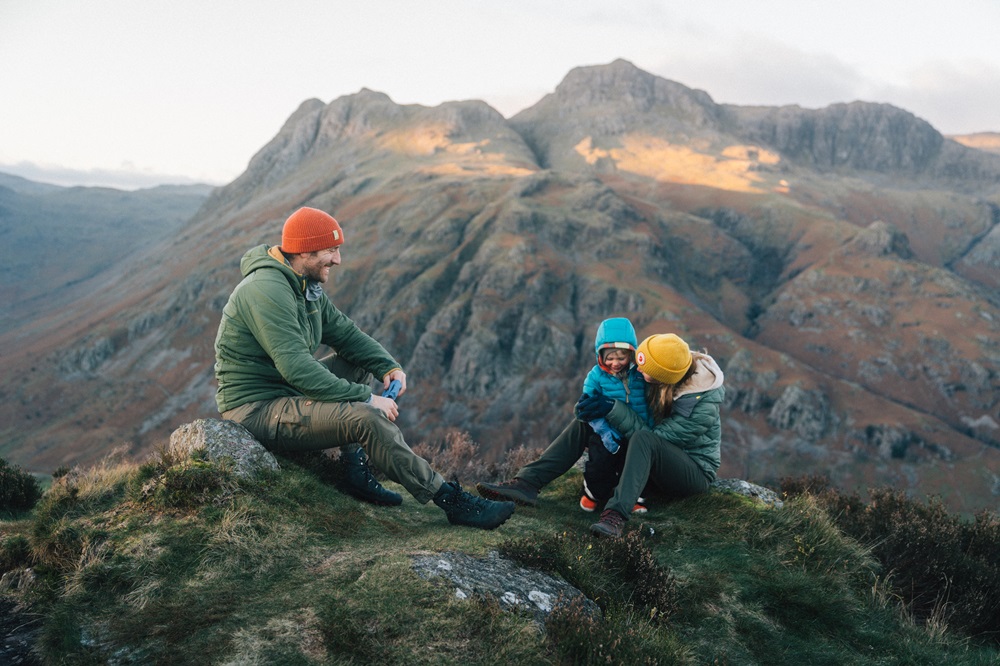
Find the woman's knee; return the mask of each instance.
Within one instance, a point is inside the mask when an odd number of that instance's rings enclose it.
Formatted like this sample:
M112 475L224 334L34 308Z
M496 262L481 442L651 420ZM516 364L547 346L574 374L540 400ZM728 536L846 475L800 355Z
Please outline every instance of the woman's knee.
M633 434L628 443L629 450L633 447L648 450L653 450L656 446L662 442L661 438L651 431L642 430Z

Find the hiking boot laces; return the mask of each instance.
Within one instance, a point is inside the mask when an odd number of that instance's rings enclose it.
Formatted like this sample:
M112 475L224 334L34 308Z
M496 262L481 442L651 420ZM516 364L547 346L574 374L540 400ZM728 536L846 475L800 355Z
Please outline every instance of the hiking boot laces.
M626 521L625 517L613 509L607 509L601 513L600 521L591 526L591 532L599 536L608 536L617 538L622 536L623 527Z
M460 484L456 482L450 482L445 484L434 499L435 503L444 510L450 523L488 529L493 529L507 520L514 511L514 503L509 501L503 502L494 501L474 496L463 490Z
M374 475L368 461L368 457L362 450L344 458L345 466L345 485L347 490L358 499L381 505L399 505L402 501L402 496L385 488Z

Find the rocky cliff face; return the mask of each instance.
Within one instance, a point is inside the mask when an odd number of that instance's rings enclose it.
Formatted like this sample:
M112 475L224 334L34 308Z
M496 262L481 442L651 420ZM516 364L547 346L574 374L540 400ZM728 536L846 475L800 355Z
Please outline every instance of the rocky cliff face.
M784 157L823 169L848 168L882 172L915 174L924 172L941 153L944 139L931 125L900 109L888 105L857 102L849 104L837 104L814 112L796 107L766 108L750 108L728 107L735 131L753 141L765 143L779 151Z
M808 110L795 106L775 108L724 107L729 130L749 140L770 146L787 159L823 171L848 169L872 172L911 179L948 181L948 188L964 189L962 179L974 180L972 189L977 189L980 184L997 183L996 163L994 159L944 137L928 123L901 109L885 104L855 102L847 104L835 104L820 110Z
M1000 473L998 307L996 292L1000 158L959 146L901 109L857 103L813 111L719 107L709 96L619 62L572 71L554 93L508 121L482 102L454 102L432 108L398 105L382 94L365 90L329 103L307 100L234 183L219 189L169 246L137 258L124 290L119 274L102 273L79 287L74 306L43 313L0 341L13 373L0 402L0 418L10 424L4 455L36 469L98 458L106 447L129 440L142 453L179 423L214 414L211 346L221 307L238 278L238 257L255 243L277 243L283 218L302 204L328 209L342 221L347 239L343 262L328 287L332 300L399 357L411 379L400 422L411 443L441 441L452 430L467 430L493 457L516 445L543 446L566 424L591 358L596 325L608 316L629 316L642 336L668 329L709 350L728 374L724 474L766 482L794 473L827 473L847 488L892 484L922 492L942 492L956 509L989 506ZM972 174L956 186L955 173Z

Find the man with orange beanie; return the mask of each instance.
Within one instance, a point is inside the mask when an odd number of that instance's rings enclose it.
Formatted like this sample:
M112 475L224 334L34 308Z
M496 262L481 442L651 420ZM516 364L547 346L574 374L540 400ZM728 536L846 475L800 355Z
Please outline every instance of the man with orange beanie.
M375 340L361 330L332 303L323 289L332 268L340 264L344 233L338 221L324 211L309 207L296 210L284 223L280 247L263 245L250 249L241 260L242 281L237 285L223 311L215 343L218 409L224 418L240 423L269 450L290 452L344 447L347 465L346 490L356 497L378 504L399 504L403 498L379 485L368 466L368 459L421 503L432 501L444 510L450 523L492 530L507 520L514 511L513 502L495 502L472 496L455 483L448 483L408 447L394 422L399 413L395 399L374 394L369 383L376 376L387 389L393 380L400 382L399 396L406 391L406 376L398 362ZM323 360L314 356L322 343L335 351Z

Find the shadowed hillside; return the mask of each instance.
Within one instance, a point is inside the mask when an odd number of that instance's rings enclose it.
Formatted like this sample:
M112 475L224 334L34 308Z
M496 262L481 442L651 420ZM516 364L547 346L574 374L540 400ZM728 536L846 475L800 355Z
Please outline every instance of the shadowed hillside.
M31 182L22 178L0 173L0 276L5 288L0 294L0 333L8 331L33 318L39 310L39 299L48 299L70 287L109 269L120 273L123 260L127 261L137 252L170 243L171 236L194 215L211 190L210 186L163 186L132 192L92 187L62 187Z
M718 106L709 95L618 62L573 70L553 93L509 120L482 102L451 102L433 108L399 104L369 89L331 102L305 101L235 182L214 191L195 217L172 238L66 290L58 308L43 308L0 339L0 350L11 378L2 388L0 455L39 471L97 459L110 447L129 441L138 456L185 420L215 415L212 344L221 306L239 278L238 258L255 243L277 244L283 219L302 204L332 211L346 230L343 263L326 287L333 300L401 360L411 381L400 422L410 441L434 447L455 429L468 431L492 459L516 445L542 446L563 427L592 357L593 333L601 318L630 316L641 336L669 329L712 352L728 375L722 474L762 481L821 470L846 489L889 484L918 493L941 493L952 508L969 511L994 504L1000 475L1000 334L1000 156L962 146L902 109L857 101L817 110Z

